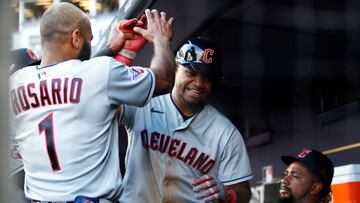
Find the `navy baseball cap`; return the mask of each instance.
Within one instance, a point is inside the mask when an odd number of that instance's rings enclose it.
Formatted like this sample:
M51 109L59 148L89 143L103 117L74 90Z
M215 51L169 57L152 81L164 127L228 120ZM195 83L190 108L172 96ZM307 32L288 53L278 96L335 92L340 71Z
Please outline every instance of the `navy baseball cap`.
M10 74L11 74L22 68L33 65L39 65L41 61L34 53L31 48L21 48L19 49L15 49L11 51L12 63L10 67Z
M334 167L332 162L327 156L320 152L316 150L312 149L304 149L296 156L298 157L286 156L281 156L282 161L288 166L292 163L296 161L297 161L303 164L309 169L318 177L319 177L323 185L323 188L321 196L326 197L329 193L331 190L330 186L333 178L334 171Z
M200 72L207 76L211 81L217 81L221 80L222 76L222 64L223 58L222 51L219 46L218 46L211 40L205 38L199 37L195 37L186 41L177 52L175 59L178 63L191 70L196 72Z

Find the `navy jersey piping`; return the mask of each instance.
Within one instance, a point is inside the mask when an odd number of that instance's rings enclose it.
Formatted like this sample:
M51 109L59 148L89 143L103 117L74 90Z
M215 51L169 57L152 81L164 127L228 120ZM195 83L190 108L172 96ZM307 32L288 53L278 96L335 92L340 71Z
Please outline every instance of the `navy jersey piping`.
M149 99L149 98L151 91L154 79L152 78L154 77L152 73L147 69L144 70L149 71L149 73L151 77L150 76L151 80L151 84L148 92L147 95L145 102L141 105L144 106ZM155 88L154 86L154 90L155 92Z
M233 182L234 181L246 178L252 176L252 173L250 174L249 175L238 178L226 181L223 181L223 183Z

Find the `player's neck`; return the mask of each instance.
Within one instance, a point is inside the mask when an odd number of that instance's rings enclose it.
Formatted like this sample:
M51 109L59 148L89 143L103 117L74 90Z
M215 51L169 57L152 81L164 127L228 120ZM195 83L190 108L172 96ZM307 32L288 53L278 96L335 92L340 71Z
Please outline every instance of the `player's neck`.
M187 103L184 99L180 97L173 91L170 94L172 100L177 109L178 109L183 116L190 117L194 116L195 114L199 112L204 108L205 104L202 102L197 104L193 104Z
M320 202L319 198L313 198L303 197L305 198L295 201L293 202L295 203L316 203Z
M43 57L42 57L40 66L47 66L63 62L69 60L73 59L75 58L72 53L71 51L67 51L66 52L67 48L57 47L51 47L47 46L46 48L44 47Z

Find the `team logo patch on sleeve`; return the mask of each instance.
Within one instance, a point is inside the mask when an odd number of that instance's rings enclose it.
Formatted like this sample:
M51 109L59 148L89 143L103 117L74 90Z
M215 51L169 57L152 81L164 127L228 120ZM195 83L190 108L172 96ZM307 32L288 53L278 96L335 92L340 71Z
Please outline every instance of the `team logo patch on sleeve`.
M132 79L135 80L139 78L143 73L144 75L144 70L142 69L132 67L130 68L130 72L132 75Z

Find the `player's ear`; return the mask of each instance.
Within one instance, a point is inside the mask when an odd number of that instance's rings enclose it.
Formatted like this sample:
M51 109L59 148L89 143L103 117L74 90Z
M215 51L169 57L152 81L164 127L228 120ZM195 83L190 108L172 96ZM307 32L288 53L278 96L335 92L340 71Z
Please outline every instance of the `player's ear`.
M322 190L323 186L321 182L315 182L314 184L313 182L311 189L310 194L315 195L320 194Z
M81 34L79 30L77 29L76 29L72 31L71 36L71 40L72 44L75 48L80 49L82 44L81 43L82 39L81 41Z
M180 63L178 62L176 62L175 73L176 73L180 65Z

